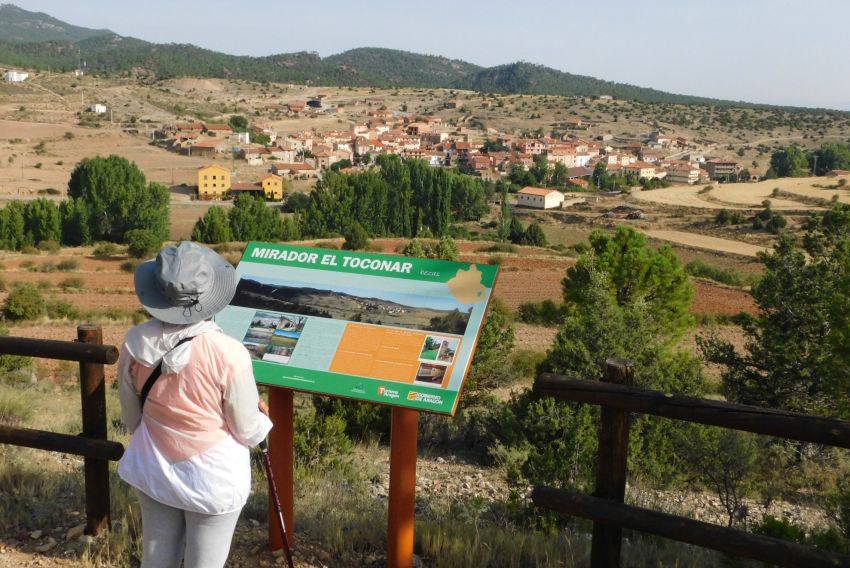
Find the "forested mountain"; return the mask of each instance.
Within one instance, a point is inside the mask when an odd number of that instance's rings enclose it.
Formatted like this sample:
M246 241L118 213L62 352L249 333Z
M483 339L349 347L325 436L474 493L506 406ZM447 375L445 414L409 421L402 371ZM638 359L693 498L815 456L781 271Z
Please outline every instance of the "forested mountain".
M325 58L324 62L366 78L372 85L412 85L432 87L443 87L453 84L482 69L478 66L467 62L438 56L424 55L398 50L379 48L358 48Z
M0 63L18 67L72 71L83 60L89 73L106 75L130 73L165 78L192 76L266 81L308 83L325 86L457 88L497 93L516 93L590 96L606 94L619 98L648 102L699 103L742 106L742 103L667 93L662 91L572 74L535 64L520 62L485 69L464 61L385 48L358 48L324 58L313 52L304 52L257 57L229 55L187 44L157 44L115 34L107 30L93 30L70 25L44 14L31 12L7 4L0 6Z
M545 66L524 62L518 62L484 69L459 79L455 84L458 88L486 92L541 94L575 96L592 96L607 94L620 99L630 99L648 102L687 103L702 104L716 104L723 101L702 97L674 94L658 90L598 79L590 76L577 75L556 70Z
M19 42L68 41L77 41L100 35L111 34L110 30L99 30L80 27L63 22L46 14L26 11L12 4L0 4L0 38L6 41Z

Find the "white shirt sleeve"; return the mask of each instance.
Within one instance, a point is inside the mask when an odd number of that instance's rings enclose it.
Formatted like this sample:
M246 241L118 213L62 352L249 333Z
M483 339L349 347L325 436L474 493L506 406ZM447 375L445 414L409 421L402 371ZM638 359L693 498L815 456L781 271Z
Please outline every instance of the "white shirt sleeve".
M133 360L125 346L121 348L118 364L119 398L121 406L122 422L131 434L136 430L141 420L141 408L139 396L135 389L130 371L130 367Z
M258 409L259 397L250 360L246 351L244 364L234 366L234 375L229 382L224 393L224 412L227 425L235 439L244 446L249 447L255 446L265 438L272 427L271 420Z

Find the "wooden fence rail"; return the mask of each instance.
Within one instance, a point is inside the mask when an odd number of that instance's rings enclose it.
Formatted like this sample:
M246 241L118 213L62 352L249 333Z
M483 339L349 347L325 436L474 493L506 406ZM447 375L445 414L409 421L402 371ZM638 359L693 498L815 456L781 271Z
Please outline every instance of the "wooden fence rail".
M78 361L80 365L80 381L83 430L79 436L73 436L38 430L0 425L0 443L74 454L84 457L85 494L86 504L86 532L96 535L109 526L110 512L109 471L108 460L119 460L124 451L123 444L107 441L107 427L104 364L115 364L118 358L118 350L113 346L102 345L102 327L94 325L80 325L77 329L77 341L44 340L16 337L0 337L0 354Z
M641 531L731 554L790 567L823 567L850 566L850 556L835 554L778 539L758 535L624 504L627 467L630 411L796 440L846 448L850 448L850 422L801 414L646 390L632 386L633 363L620 359L610 359L605 363L604 382L569 379L551 374L542 374L534 383L535 393L568 401L601 405L597 477L594 497L547 487L536 487L531 494L535 505L594 521L591 555L591 568L614 568L620 566L622 528Z

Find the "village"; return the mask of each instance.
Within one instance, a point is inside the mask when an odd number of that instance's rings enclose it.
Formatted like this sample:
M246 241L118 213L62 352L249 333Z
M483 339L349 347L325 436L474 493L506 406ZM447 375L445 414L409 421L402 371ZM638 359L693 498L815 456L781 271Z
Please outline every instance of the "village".
M534 166L536 156L545 156L548 167L562 171L563 182L549 188L523 187L518 193L517 205L542 209L559 207L565 202L564 191L588 191L597 164L605 164L608 175L620 175L631 180L665 180L665 184L698 184L713 181L738 181L741 168L736 161L704 155L684 137L667 134L660 129L650 132L640 141L617 138L610 134L590 135L591 126L578 119L567 120L562 126L567 132L558 138L547 136L531 137L459 126L434 116L420 116L391 111L381 104L380 108L367 110L367 120L355 122L346 130L308 131L281 134L265 121L252 122L244 132L236 132L229 123L180 122L168 125L154 133L155 143L172 151L189 156L238 159L250 166L267 166L268 175L251 182L233 182L231 169L220 165L204 166L198 170L197 197L203 200L221 200L243 193L254 193L274 202L284 198L284 180L317 180L328 170L353 173L372 167L376 155L395 154L407 159L423 159L433 167L456 167L462 171L496 181L519 169L526 171ZM325 95L319 94L306 101L295 101L273 107L292 117L320 114L341 114L345 109L324 104ZM447 100L446 109L458 108L458 100ZM382 101L364 101L369 107Z
M751 181L741 178L742 168L736 161L704 154L700 145L657 127L638 139L627 139L607 133L593 134L594 125L574 117L554 126L565 131L560 137L520 135L488 129L478 129L442 119L437 116L423 116L388 109L380 98L361 101L369 108L363 120L350 120L350 128L279 132L268 122L259 119L240 129L229 122L184 121L166 124L151 132L153 144L180 155L230 161L230 167L214 164L198 168L195 197L202 200L229 199L242 193L253 193L273 202L284 199L285 180L316 181L329 170L353 173L373 167L375 156L394 153L406 159L422 159L433 167L451 167L495 181L519 170L528 172L543 155L548 166L560 174L550 188L524 187L519 193L517 205L540 209L558 207L564 202L564 191L586 191L591 187L596 166L604 163L608 175L619 175L630 180L664 180L664 185L738 181ZM344 115L346 108L327 103L325 94L317 94L305 100L266 104L264 109L291 118ZM250 181L235 181L232 177L237 159L241 165L264 167L268 174ZM107 106L98 102L87 110L93 113L107 113ZM453 98L444 102L445 109L456 109L461 103ZM598 103L611 99L602 95Z

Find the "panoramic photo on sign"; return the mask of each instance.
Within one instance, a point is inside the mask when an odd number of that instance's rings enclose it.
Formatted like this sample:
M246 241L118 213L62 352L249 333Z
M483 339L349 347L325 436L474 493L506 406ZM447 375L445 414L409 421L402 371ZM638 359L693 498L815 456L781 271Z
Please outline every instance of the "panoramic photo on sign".
M250 242L237 269L239 284L231 304L215 318L225 332L241 341L252 355L257 382L323 394L352 398L446 414L454 414L496 278L497 266Z

